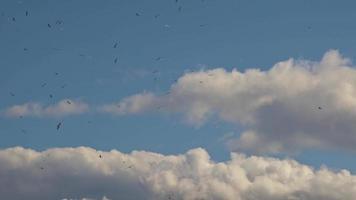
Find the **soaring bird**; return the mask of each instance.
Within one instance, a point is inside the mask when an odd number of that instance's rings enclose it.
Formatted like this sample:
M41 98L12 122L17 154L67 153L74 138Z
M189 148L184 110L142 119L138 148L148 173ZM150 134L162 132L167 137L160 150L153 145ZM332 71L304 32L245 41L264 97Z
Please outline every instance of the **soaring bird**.
M62 124L62 122L59 122L56 127L57 130L59 130Z

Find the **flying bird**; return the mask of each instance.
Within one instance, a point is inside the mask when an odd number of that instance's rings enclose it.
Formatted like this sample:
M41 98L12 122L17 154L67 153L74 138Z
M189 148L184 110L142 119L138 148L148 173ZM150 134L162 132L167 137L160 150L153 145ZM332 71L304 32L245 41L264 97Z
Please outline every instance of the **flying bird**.
M182 6L179 6L178 11L181 12L182 8Z
M318 109L321 110L322 110L322 107L319 106Z
M160 15L161 14L157 14L153 17L157 19Z
M69 100L65 101L68 103L66 104L72 104Z
M27 10L25 13L25 16L28 16L29 14L29 12Z
M134 15L139 16L140 16L140 13L137 13Z
M114 60L115 65L118 61L118 57L117 56Z
M57 130L59 130L62 124L62 122L59 122L56 127Z
M48 95L50 96L48 97L53 98L53 95L51 94Z
M13 98L15 95L15 94L11 92L10 93L10 94Z
M118 42L115 42L114 46L112 47L117 48L118 44Z
M23 49L24 51L28 51L28 49L26 48Z

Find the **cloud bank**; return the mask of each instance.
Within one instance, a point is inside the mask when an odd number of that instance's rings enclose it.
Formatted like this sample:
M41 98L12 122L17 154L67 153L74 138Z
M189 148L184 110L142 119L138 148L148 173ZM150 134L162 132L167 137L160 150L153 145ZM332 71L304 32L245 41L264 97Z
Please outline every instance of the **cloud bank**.
M201 125L212 117L217 117L227 122L242 126L245 130L240 137L228 141L229 147L233 150L252 151L256 153L266 153L293 152L306 148L335 148L356 151L356 141L356 74L356 69L347 58L342 57L338 51L333 50L326 52L320 61L297 60L291 59L277 63L268 70L264 71L259 69L248 69L243 72L237 70L227 71L222 68L188 73L179 78L177 82L172 85L167 95L156 95L150 92L146 92L128 97L113 105L106 105L104 111L116 114L137 114L152 111L158 111L172 113L181 113L186 121L195 125Z
M89 106L85 103L81 101L68 99L64 99L53 105L45 106L39 103L29 102L30 103L25 103L21 105L15 105L8 108L4 111L5 116L12 117L23 117L27 116L36 117L60 117L64 116L81 114L86 112L89 110Z
M0 150L0 198L16 200L59 199L133 199L164 200L169 199L192 200L202 199L209 200L328 200L353 200L356 195L356 176L345 170L334 172L324 167L317 170L292 160L283 160L266 157L247 157L243 154L231 153L231 160L224 162L217 163L211 160L208 153L203 149L199 148L190 150L184 154L167 156L151 152L137 151L127 154L114 150L106 152L84 147L74 148L55 148L40 152L20 147Z

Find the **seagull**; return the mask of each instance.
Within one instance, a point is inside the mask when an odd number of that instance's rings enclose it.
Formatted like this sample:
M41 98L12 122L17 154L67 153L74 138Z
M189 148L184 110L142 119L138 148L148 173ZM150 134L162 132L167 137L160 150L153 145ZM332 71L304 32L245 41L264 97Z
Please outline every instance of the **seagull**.
M21 129L22 134L23 133L26 133L26 130L25 129Z
M15 94L11 92L10 93L10 94L13 98L15 95Z
M62 124L62 122L59 122L56 127L57 130L59 130Z
M25 13L25 16L28 16L29 14L29 12L27 10Z
M58 76L60 74L57 72L55 72L55 75Z
M28 51L28 49L26 48L23 49L24 51Z
M47 24L48 28L51 28L51 24Z
M181 12L182 8L182 6L179 6L178 11Z
M51 94L48 95L50 96L48 97L53 98L53 95Z
M319 106L318 109L321 110L322 110L322 107Z
M15 23L16 19L15 17L14 17L12 17L12 21L14 21Z
M161 14L157 14L153 17L157 19L160 15Z
M62 89L66 87L66 84L65 84L61 86Z
M140 16L140 13L137 13L134 15L139 16Z
M115 65L118 61L118 57L117 56L114 60Z
M159 61L163 58L162 57L158 57L154 60Z
M66 100L67 104L71 104L71 103L68 99L67 102Z

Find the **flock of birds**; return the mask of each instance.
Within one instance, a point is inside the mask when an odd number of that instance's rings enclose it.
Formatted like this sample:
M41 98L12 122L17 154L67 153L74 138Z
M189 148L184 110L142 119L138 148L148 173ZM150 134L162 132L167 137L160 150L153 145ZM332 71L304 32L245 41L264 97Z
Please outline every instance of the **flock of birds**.
M51 29L55 26L61 26L64 24L63 20L59 19L58 19L52 23L47 23L47 28ZM181 12L183 8L181 5L178 5L179 0L174 0L174 1L178 6L177 8L178 12ZM59 122L58 122L56 126L56 130L59 131L64 123L61 121ZM112 47L113 48L115 49L119 47L119 41L114 41ZM150 72L154 75L158 75L159 72L160 71L156 69ZM119 57L114 57L113 62L115 64L119 63ZM156 61L160 61L164 59L163 57L159 56L154 59ZM24 14L26 17L30 17L30 13L27 9ZM141 17L142 15L140 12L136 12L135 15L137 17ZM162 16L159 14L155 14L153 17L156 19ZM18 20L14 17L10 17L11 21L15 22ZM131 170L134 166L130 164L126 167ZM103 155L99 153L98 157L99 159L103 159ZM169 193L168 198L169 199L173 199L173 195ZM41 86L42 88L47 86L47 83L42 83ZM203 27L202 28L207 26L207 24L200 24L199 27ZM29 51L29 48L25 47L24 46L23 51ZM10 92L10 96L14 97L16 93ZM66 100L67 105L68 104L72 104L71 100ZM59 72L54 72L54 76L59 76ZM318 111L324 109L320 106L317 107ZM22 134L27 132L25 129L21 129ZM167 24L163 26L169 29L170 25ZM50 99L54 98L53 94L49 94ZM67 84L63 84L60 88L65 88ZM45 170L44 166L40 166L40 170ZM79 56L83 57L87 56L83 54L79 54ZM306 28L311 31L311 29L310 25ZM158 78L156 76L154 78L155 82ZM4 13L1 13L1 16L4 16ZM201 81L199 82L202 84L205 82ZM60 49L52 48L55 50L59 50ZM178 81L175 78L174 82ZM203 2L206 0L200 0ZM160 110L160 107L156 108ZM20 116L21 119L24 116ZM92 121L88 121L89 124ZM211 74L208 75L211 76Z
M47 27L49 28L53 28L55 26L60 26L64 24L63 20L59 19L58 19L53 22L55 23L47 23ZM153 80L155 81L159 80L157 75L159 72L159 70L155 69L151 72L154 76ZM57 122L56 129L58 132L61 128L63 124L62 120L61 122ZM178 6L178 9L177 7L178 12L181 12L183 8L181 5L178 5L179 0L174 0L174 1ZM115 49L119 47L119 41L114 41L112 48L116 48ZM117 64L119 61L119 57L115 57L113 61L114 64ZM164 59L163 57L159 56L154 59L156 61L160 61ZM24 14L27 17L31 16L30 15L30 11L26 10ZM138 17L142 16L141 12L136 12L134 16ZM17 21L16 17L12 16L14 17L10 17L11 21L15 22ZM43 88L47 86L47 85L46 81L40 85ZM49 98L52 99L54 98L54 94L48 94ZM154 17L156 19L160 17L161 15L159 14L155 14ZM25 47L24 46L23 51L29 51L29 48ZM15 97L15 93L11 92L10 91L10 96ZM203 27L207 26L207 24L200 24L199 27ZM59 76L59 72L54 72L54 76ZM60 86L62 89L66 87L66 83ZM24 129L21 129L21 132L25 133L28 132ZM79 54L79 56L83 57L87 56L83 54ZM66 102L67 104L71 104L71 103L68 99ZM3 17L6 15L2 12L1 15ZM170 27L170 26L166 24L165 27ZM61 49L53 48L55 50L59 50ZM205 2L205 0L201 0L201 2ZM178 81L174 78L174 82ZM204 81L200 81L201 84ZM24 116L20 116L21 119ZM88 123L92 123L89 120Z

